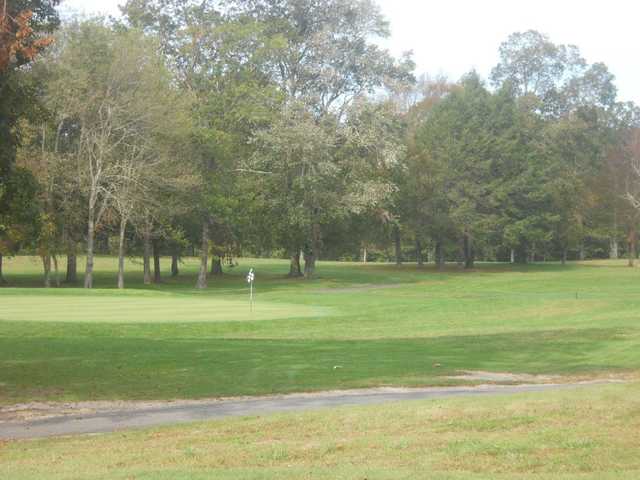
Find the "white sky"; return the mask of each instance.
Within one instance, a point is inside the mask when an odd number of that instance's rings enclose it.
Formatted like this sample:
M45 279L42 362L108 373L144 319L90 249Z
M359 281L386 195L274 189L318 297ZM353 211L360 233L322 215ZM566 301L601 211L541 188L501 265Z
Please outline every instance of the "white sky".
M620 100L633 100L640 105L640 43L638 38L637 21L640 15L640 3L635 0L540 0L533 2L518 0L377 0L391 25L392 37L383 44L397 55L408 50L413 50L418 73L443 74L456 79L473 68L486 77L497 62L498 46L513 32L534 29L549 35L554 43L576 44L589 63L604 62L616 76ZM117 6L122 0L65 0L63 8L88 13L118 14Z

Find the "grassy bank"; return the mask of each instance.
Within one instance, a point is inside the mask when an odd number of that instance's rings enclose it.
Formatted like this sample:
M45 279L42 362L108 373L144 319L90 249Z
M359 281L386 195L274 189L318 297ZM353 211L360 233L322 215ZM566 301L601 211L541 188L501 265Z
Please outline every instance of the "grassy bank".
M257 479L370 479L504 479L569 479L574 480L631 479L640 477L640 384L630 384L512 396L413 402L372 407L351 407L313 412L217 421L184 426L95 436L16 442L0 445L0 477L15 480L47 479L58 480L77 479Z

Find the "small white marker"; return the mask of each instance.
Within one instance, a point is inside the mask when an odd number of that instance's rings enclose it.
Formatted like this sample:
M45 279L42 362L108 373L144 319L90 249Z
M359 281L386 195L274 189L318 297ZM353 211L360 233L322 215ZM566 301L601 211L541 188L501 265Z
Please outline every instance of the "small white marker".
M249 283L250 287L250 311L253 312L253 286L255 278L254 268L251 268L247 276L247 282Z

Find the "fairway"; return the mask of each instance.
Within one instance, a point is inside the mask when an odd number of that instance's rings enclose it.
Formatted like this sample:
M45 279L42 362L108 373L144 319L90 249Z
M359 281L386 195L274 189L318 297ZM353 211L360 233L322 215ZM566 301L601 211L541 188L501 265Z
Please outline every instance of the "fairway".
M197 261L187 258L179 278L166 278L163 284L142 286L140 264L129 262L127 282L134 287L123 292L114 288L115 260L104 256L97 261L96 290L26 288L39 285L39 264L29 257L18 257L6 263L6 276L14 287L0 289L0 402L6 405L26 401L57 401L204 398L382 386L424 386L478 383L455 377L465 370L553 375L580 378L634 374L640 367L640 273L621 262L592 262L571 265L539 264L522 267L481 263L475 271L465 273L453 265L441 272L429 267L322 262L316 280L287 279L287 261L243 259L203 292L193 289ZM255 312L250 313L245 275L252 266L257 272Z

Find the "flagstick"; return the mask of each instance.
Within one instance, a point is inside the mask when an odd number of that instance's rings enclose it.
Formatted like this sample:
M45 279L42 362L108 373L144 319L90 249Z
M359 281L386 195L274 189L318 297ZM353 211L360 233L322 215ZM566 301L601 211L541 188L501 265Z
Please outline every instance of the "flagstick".
M251 281L250 284L250 312L253 312L253 281Z
M249 283L250 287L250 311L252 314L253 310L253 285L255 277L254 271L252 267L247 276L247 282Z

